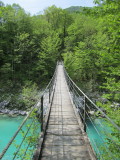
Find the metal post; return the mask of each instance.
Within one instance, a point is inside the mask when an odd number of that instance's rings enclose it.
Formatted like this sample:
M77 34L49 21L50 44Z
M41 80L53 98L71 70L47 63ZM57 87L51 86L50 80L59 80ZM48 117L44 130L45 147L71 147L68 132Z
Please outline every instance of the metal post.
M49 103L50 103L51 91L50 87L49 90Z
M41 131L43 131L43 95L41 98Z
M75 91L74 84L72 82L72 88L73 98L73 102L75 105Z
M68 77L68 82L69 92L70 90L70 79Z
M55 78L55 76L52 82L52 91L53 93L53 89Z
M84 113L83 118L84 130L86 133L86 97L84 95Z

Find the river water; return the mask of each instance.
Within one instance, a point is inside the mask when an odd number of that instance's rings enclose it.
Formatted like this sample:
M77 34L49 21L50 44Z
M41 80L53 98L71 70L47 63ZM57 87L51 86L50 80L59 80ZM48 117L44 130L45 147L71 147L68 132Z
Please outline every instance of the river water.
M100 151L100 148L103 144L105 142L105 138L106 138L103 131L104 129L103 127L102 129L101 124L104 128L104 125L102 125L103 124L103 120L101 119L96 119L92 122L92 124L90 120L87 120L87 134L89 138L91 144L94 150L97 155L98 158L100 153L101 155Z
M11 139L17 130L24 119L26 117L22 116L10 117L7 115L0 115L0 153L1 153ZM14 155L14 154L17 150L16 146L18 145L19 146L23 138L22 133L19 133L15 139L14 143L12 144L8 150L5 155L2 159L3 160L12 160L12 159ZM31 120L28 120L25 125L27 125L22 128L22 130L25 132L27 132L27 126L30 124ZM21 149L27 148L27 144L28 145L25 141L25 144L24 142ZM37 129L36 131L39 137L40 127L37 132ZM20 160L20 158L17 158L17 160ZM29 137L30 135L28 134L27 136ZM34 148L29 148L32 149Z
M10 117L6 115L0 115L0 154L2 151L8 143L17 130L24 118L23 116L11 117ZM96 148L96 144L98 148L101 144L102 146L102 142L100 137L93 126L90 121L87 121L87 127L88 125L87 132L88 136L92 145L92 146L97 154L98 154L98 150ZM11 160L15 151L16 151L16 149L15 145L11 145L10 149L9 149L5 155L5 157L1 160ZM97 129L102 135L102 130L100 126L100 123L99 122L103 120L99 119L95 119L94 124ZM19 144L20 144L20 143L22 139L23 138L21 134L18 134L17 138L16 139L16 143ZM104 136L103 137L104 139Z

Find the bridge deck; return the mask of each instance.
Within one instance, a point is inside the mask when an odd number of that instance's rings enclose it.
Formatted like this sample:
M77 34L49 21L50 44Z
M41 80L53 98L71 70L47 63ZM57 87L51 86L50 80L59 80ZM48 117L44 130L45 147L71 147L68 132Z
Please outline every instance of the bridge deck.
M52 106L51 107L51 111L47 129L43 146L41 160L95 160L95 158L86 135L83 131L82 126L81 127L79 122L78 124L78 118L77 118L72 105L69 94L68 89L65 78L62 65L58 65L57 80L55 91L55 93Z

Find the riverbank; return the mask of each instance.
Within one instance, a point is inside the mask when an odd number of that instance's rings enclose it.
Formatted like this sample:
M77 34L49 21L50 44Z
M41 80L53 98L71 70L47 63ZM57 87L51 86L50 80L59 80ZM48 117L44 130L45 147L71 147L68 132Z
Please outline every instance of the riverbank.
M20 110L16 109L18 108L11 109L8 107L7 106L9 105L9 101L4 101L0 103L0 115L5 115L3 114L10 116L21 116L19 115L24 116L28 114L28 111Z

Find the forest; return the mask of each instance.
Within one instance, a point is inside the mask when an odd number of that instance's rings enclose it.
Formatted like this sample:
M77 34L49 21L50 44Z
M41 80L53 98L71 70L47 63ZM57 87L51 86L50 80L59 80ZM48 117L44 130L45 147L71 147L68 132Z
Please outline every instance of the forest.
M74 81L87 95L96 100L96 104L104 110L109 117L113 119L116 124L120 126L119 116L120 114L120 0L95 0L96 6L91 8L89 7L73 7L65 9L59 8L53 5L44 10L44 13L32 16L17 4L10 5L6 5L0 0L0 76L0 102L7 101L9 102L8 107L12 109L15 108L26 110L33 106L39 97L39 91L43 89L52 77L57 61L62 60L70 76Z
M120 96L120 52L119 54L120 46L119 42L120 38L120 1L116 0L106 0L104 1L95 1L98 5L92 8L82 7L72 7L65 9L57 8L56 6L52 6L45 9L43 14L32 16L17 4L10 5L6 5L0 0L0 4L0 52L0 101L6 100L10 102L8 107L14 108L14 107L27 109L35 103L38 97L38 91L46 85L51 78L54 71L57 60L63 60L66 68L71 77L84 92L89 95L91 92L94 99L94 95L100 95L97 97L103 97L102 100L97 102L99 106L105 107L110 117L114 118L115 122L118 123ZM105 104L103 105L104 100Z
M0 101L6 100L6 99L10 101L10 106L13 107L15 106L29 108L36 100L38 96L38 89L41 89L51 78L55 68L56 61L62 59L68 72L73 80L87 93L94 93L98 92L107 102L105 107L112 118L113 116L117 123L118 119L119 111L118 113L120 98L120 54L119 52L120 46L119 42L120 38L120 11L119 13L120 6L120 2L116 0L112 1L108 0L93 8L83 8L79 11L74 9L71 13L71 8L64 10L55 6L52 6L44 10L44 14L32 16L24 11L18 4L8 5L5 6L3 2L0 2L0 33L1 31L0 44L0 93L1 97ZM99 102L100 105L103 105ZM34 90L34 92L30 93Z

